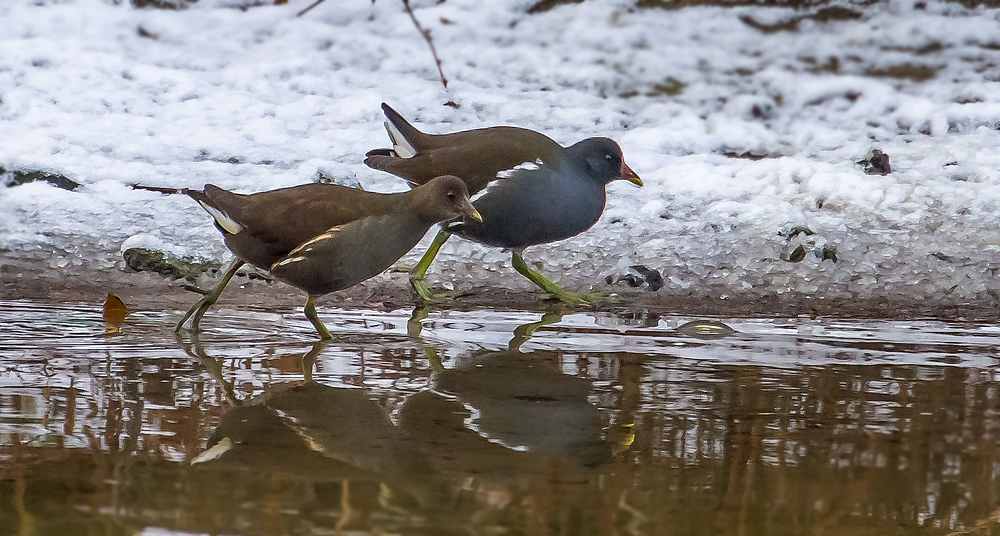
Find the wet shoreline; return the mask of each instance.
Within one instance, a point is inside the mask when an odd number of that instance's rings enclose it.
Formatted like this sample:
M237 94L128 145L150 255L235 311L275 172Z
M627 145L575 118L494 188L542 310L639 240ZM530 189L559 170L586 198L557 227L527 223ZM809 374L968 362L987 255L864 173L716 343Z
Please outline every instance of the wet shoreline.
M451 302L430 305L430 309L467 311L482 308L517 311L544 311L675 314L710 317L812 317L904 319L922 318L987 322L1000 320L1000 300L984 299L974 301L916 300L908 296L880 297L872 299L831 299L787 293L764 298L753 295L716 299L690 296L671 288L668 284L656 292L619 285L595 285L589 288L567 287L574 290L603 292L611 299L597 307L573 306L549 300L537 289L479 288ZM198 294L184 288L190 282L163 278L152 273L91 272L89 276L64 277L50 276L14 278L0 272L0 300L38 300L59 302L101 304L108 292L120 296L131 309L174 310L183 312L198 299ZM424 306L409 286L405 274L388 272L374 279L347 290L330 294L317 300L318 307L392 309ZM284 311L301 308L304 298L299 290L280 282L238 277L219 299L218 307ZM210 288L215 279L203 277L200 288Z

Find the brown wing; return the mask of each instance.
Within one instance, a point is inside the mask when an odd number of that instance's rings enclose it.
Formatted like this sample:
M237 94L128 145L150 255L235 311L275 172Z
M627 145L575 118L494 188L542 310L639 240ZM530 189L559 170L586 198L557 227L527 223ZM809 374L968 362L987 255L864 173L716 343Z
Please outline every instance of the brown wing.
M501 126L436 135L423 133L417 130L390 107L382 105L387 118L396 131L416 151L412 157L403 158L393 149L376 149L368 152L364 163L370 167L396 175L416 184L423 184L437 176L444 175L456 175L464 180L471 196L480 191L502 171L508 170L522 163L540 161L553 166L561 148L554 140L540 133L519 127ZM390 129L390 137L395 136Z
M249 195L233 193L212 185L206 185L204 192L188 192L196 200L221 212L240 228L229 229L220 221L219 226L225 234L227 245L237 256L250 263L265 269L303 243L333 227L369 216L383 214L391 210L394 202L389 196L331 184L310 184Z
M331 228L300 245L270 267L270 272L275 276L315 296L347 288L376 275L385 270L415 246L432 225L426 220L409 213L395 213L362 218L349 223Z

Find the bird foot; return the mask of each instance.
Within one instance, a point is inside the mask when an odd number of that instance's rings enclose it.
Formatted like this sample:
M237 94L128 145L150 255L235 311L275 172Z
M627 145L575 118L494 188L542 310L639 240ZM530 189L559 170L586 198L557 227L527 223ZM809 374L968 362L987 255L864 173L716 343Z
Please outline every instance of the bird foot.
M209 294L212 290L205 290L193 285L188 284L184 284L181 288L185 290L197 293L203 295L203 296Z
M219 295L212 292L207 292L204 296L189 309L178 323L175 325L174 332L179 333L183 330L186 322L191 319L190 331L196 334L199 330L200 320L208 309L217 301Z
M613 303L619 301L615 297L599 292L582 293L560 289L560 291L547 293L545 300L556 300L580 306L593 307Z
M466 291L454 291L432 292L428 286L421 280L411 279L410 282L413 289L424 303L431 304L439 304L451 302L459 298L472 294Z

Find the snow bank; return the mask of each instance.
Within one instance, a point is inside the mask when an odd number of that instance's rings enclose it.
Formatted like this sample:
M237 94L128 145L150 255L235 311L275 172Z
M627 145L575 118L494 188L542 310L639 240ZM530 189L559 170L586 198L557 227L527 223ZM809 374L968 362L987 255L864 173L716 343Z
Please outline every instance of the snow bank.
M1000 243L1000 12L948 3L894 1L865 8L855 20L830 20L782 8L637 9L629 2L585 2L529 16L524 0L415 2L416 14L432 33L450 85L443 89L429 51L398 1L328 1L299 19L294 14L309 2L239 10L204 1L187 10L140 10L99 0L9 1L0 4L0 167L59 171L84 185L74 193L39 183L0 189L0 247L6 274L55 270L61 277L78 277L95 270L123 270L119 249L129 238L209 260L227 256L210 219L188 198L130 190L128 183L197 188L208 182L247 193L308 182L320 168L376 191L403 191L405 183L361 164L366 150L387 145L378 103L387 101L430 133L508 123L540 130L565 144L602 134L620 140L628 163L647 183L641 190L623 182L611 185L606 214L593 229L571 240L529 249L525 254L561 284L583 287L623 274L635 263L659 270L666 282L657 295L702 297L809 296L871 300L908 297L916 302L992 301L1000 287L994 274ZM428 279L464 286L529 288L511 269L506 253L454 239L445 246ZM894 172L887 176L865 175L855 163L873 146L889 153ZM788 237L797 226L814 232ZM422 246L404 260L414 263Z

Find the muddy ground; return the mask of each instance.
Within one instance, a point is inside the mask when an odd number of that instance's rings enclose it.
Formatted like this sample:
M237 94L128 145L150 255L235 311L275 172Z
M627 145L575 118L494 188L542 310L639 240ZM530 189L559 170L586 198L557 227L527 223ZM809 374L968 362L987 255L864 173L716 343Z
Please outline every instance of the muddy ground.
M559 303L547 299L541 291L499 288L479 289L446 304L434 304L435 308L461 310L488 308L495 309L544 311L558 310L583 312L594 310L620 314L635 313L681 314L695 316L747 317L833 316L847 318L929 318L948 320L1000 321L1000 304L995 300L961 302L944 299L918 302L905 295L892 300L832 300L817 296L775 296L769 299L735 296L723 300L686 296L668 286L664 287L657 291L630 288L625 285L595 285L592 290L608 294L610 299L599 306L590 308ZM20 278L7 271L0 271L0 300L49 300L68 303L102 303L108 292L116 294L133 310L177 310L179 315L198 299L198 294L184 287L192 284L184 279L172 279L149 273L132 273L113 270L74 277L24 273ZM353 288L327 295L318 300L318 307L359 308L392 310L421 304L419 297L412 291L404 273L387 273ZM305 294L281 282L251 279L239 274L230 284L216 306L285 311L303 306ZM214 280L203 277L200 287L208 288Z

